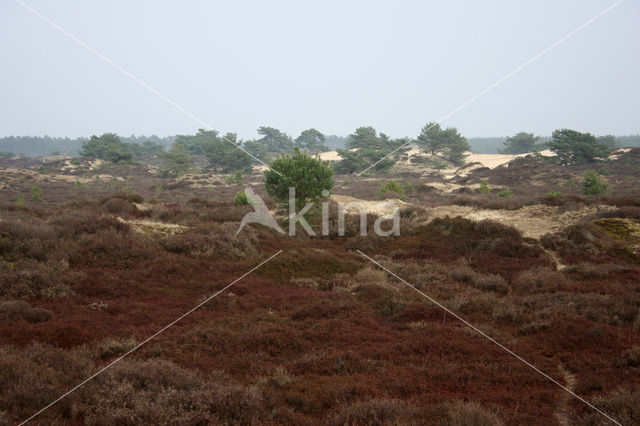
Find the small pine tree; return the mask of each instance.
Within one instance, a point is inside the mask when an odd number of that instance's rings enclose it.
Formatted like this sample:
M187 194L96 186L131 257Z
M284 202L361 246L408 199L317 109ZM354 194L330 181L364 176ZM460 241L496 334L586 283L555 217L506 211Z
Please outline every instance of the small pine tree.
M585 173L583 184L583 194L588 196L600 194L606 189L606 183L601 180L597 172L588 169Z
M487 181L483 181L480 183L480 187L477 191L483 194L489 194L491 193L491 189L488 185L488 183Z
M42 190L37 183L36 184L35 182L30 191L32 195L32 200L40 202L43 201L42 194Z
M20 193L16 201L14 201L14 205L18 207L24 207L25 205L25 200L23 195L21 194Z
M500 191L499 191L497 195L500 197L502 197L507 198L512 196L512 195L511 191L507 188L505 188Z
M317 157L312 157L302 152L296 147L294 155L283 154L271 163L270 169L265 172L265 187L268 193L284 205L288 202L289 188L294 186L295 190L297 209L303 206L309 201L314 201L320 198L323 192L331 190L333 186L333 170L326 161L322 161Z
M244 190L237 192L234 198L234 201L238 206L247 205L249 204L246 194Z
M174 143L170 151L161 153L160 156L164 162L158 171L158 175L162 177L177 177L187 172L193 162L192 158L185 150L183 145Z

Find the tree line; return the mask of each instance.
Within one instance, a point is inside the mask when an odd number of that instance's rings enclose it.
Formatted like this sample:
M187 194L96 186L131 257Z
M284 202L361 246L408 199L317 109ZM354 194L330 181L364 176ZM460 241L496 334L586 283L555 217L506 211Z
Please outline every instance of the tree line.
M136 136L124 137L109 133L87 139L11 137L3 139L16 143L23 143L41 148L51 143L63 143L69 146L79 143L78 153L83 156L102 159L115 163L133 163L151 157L158 157L164 161L159 174L166 176L175 176L183 173L191 167L196 156L207 160L207 169L220 173L247 172L259 160L269 162L282 153L291 153L297 148L311 154L316 154L330 150L328 143L337 148L339 159L333 166L335 172L343 174L358 173L369 168L368 173L386 172L405 155L408 149L418 146L425 154L430 154L432 166L436 168L448 167L446 161L455 166L463 165L466 154L471 148L469 141L454 127L443 128L439 123L430 122L426 124L415 138L393 138L369 126L357 127L353 133L345 137L326 136L315 128L304 130L295 138L276 128L264 126L257 129L258 138L243 141L234 133L222 134L218 131L201 129L194 135L179 135L169 138ZM520 132L504 139L503 146L499 151L506 154L518 154L550 149L556 153L560 162L564 164L576 164L593 161L622 144L629 146L635 141L634 137L597 136L568 129L557 129L549 139L537 136L532 133Z

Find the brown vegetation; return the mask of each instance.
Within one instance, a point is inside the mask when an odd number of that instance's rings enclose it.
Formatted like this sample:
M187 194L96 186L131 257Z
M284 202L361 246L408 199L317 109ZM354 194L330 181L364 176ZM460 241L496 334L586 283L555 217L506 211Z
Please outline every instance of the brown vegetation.
M155 177L142 166L110 166L102 171L114 179L100 178L90 166L56 172L72 178L66 181L27 172L24 182L12 174L0 198L0 424L20 422L264 260L278 250L284 252L38 416L40 424L422 424L477 425L550 423L562 402L562 390L357 253L356 248L380 261L384 266L561 382L560 364L575 378L576 392L624 424L637 422L640 399L636 384L640 376L640 262L635 227L638 223L640 169L626 157L604 164L616 193L584 198L573 182L585 172L579 167L563 167L529 158L493 170L480 168L453 180L463 187L485 180L497 187L511 189L512 198L466 190L443 194L427 184L444 180L439 176L405 172L404 179L415 189L405 194L410 205L402 210L400 237L359 236L359 217L347 216L345 237L337 235L337 206L331 203L330 235L326 238L305 236L285 237L258 225L246 226L236 238L237 225L250 207L237 207L232 198L242 187L208 175L180 181ZM609 206L537 239L493 220L475 221L454 215L430 219L428 207L463 205L514 211L535 204L560 213ZM373 201L385 177L336 183L336 192ZM575 424L601 424L603 417L571 397L562 413ZM42 188L43 201L13 202L30 189L34 178ZM367 216L369 231L377 216ZM73 186L76 176L87 184ZM318 216L309 221L318 229ZM270 208L274 203L261 192ZM546 194L554 188L561 196Z

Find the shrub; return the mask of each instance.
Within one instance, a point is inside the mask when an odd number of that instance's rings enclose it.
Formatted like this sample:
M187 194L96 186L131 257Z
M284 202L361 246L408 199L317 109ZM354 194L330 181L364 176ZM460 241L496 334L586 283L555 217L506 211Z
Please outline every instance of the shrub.
M447 411L448 417L447 425L452 426L489 426L502 425L502 422L496 415L482 407L478 402L467 402L457 401L449 406Z
M486 181L482 181L478 190L478 192L482 193L483 194L489 194L491 193L491 189L488 185L488 182Z
M584 175L583 188L583 194L588 196L593 195L601 194L606 188L606 183L602 182L597 172L591 170L587 170Z
M18 198L14 201L14 205L18 207L24 207L25 205L25 200L23 195L21 194L19 194Z
M39 202L43 201L42 194L42 190L40 186L36 183L34 183L30 191L32 195L32 200L35 201Z
M504 294L508 292L509 288L507 283L503 277L499 275L495 274L479 274L474 280L473 284L477 288L484 291L492 291Z
M495 306L492 313L492 317L497 320L515 324L520 324L524 319L524 310L520 307L510 303L505 302L499 304Z
M468 265L462 264L454 267L449 271L449 275L454 279L461 282L465 283L472 284L478 274L471 268Z
M275 385L280 388L284 387L288 385L293 382L293 378L285 368L279 365L274 371L272 376L272 380Z
M23 319L32 323L44 322L53 318L54 316L53 312L49 310L41 308L33 308L27 303L23 301L13 300L7 301L0 301L0 322L11 322L18 321Z
M28 259L12 270L0 270L0 297L5 297L14 299L49 298L66 296L72 294L70 287L65 281L63 274L69 264L65 262L56 263L52 262L44 263L36 261L32 259Z
M619 364L623 366L636 367L640 367L640 346L634 346L624 351L620 357Z
M458 264L449 271L450 277L457 281L470 284L479 289L485 291L494 291L500 293L507 293L509 288L507 283L502 276L494 274L484 274L476 272L466 264Z
M321 286L319 284L316 280L309 278L293 277L289 280L291 284L299 287L313 289L317 289Z
M535 267L537 268L532 268L519 274L512 283L512 287L516 291L524 293L537 293L557 291L566 285L567 281L563 274L546 267Z
M229 222L217 225L211 228L207 234L197 233L197 230L171 236L163 242L165 249L171 252L198 258L209 257L237 258L251 256L257 253L253 243L256 234L253 228L249 228L239 235L235 235L237 224Z
M443 170L447 168L448 167L447 163L443 161L438 158L434 158L430 160L430 167L436 170Z
M160 425L217 424L235 425L260 423L266 421L262 394L258 389L241 385L227 379L222 374L212 375L212 379L206 379L175 364L159 359L136 361L125 359L110 368L83 387L83 392L71 395L40 415L39 420L44 423L85 424L156 424ZM3 385L0 400L0 407L11 407L11 421L23 420L99 369L91 359L92 351L86 348L67 350L47 345L35 344L24 348L0 347L0 381Z
M90 375L95 370L88 353L78 350L69 351L49 345L36 343L22 348L7 346L0 346L0 383L2 383L2 392L0 392L0 407L11 407L8 416L12 423L18 423L60 396L64 392ZM60 420L63 411L67 411L67 415L71 412L71 399L61 401L56 406L42 413L38 419L41 423L65 422Z
M383 398L380 398L367 401L359 401L341 409L332 419L332 424L337 425L351 425L355 426L364 425L384 425L407 424L417 409L402 400Z
M559 192L555 190L550 190L546 193L546 197L560 197L562 194Z
M567 266L562 272L567 273L576 274L583 278L604 278L615 272L620 272L629 268L627 267L614 264L601 264L581 263Z
M244 190L243 190L236 193L234 198L234 202L239 206L248 205L249 203L247 199L246 194Z
M170 151L160 153L159 157L164 161L157 172L160 177L177 177L182 175L188 171L193 161L190 155L185 151L184 146L176 143L174 143Z
M389 192L395 192L399 194L400 196L404 198L405 192L403 185L393 180L390 180L382 184L378 192L379 195Z
M387 275L384 271L367 265L363 268L358 271L354 277L357 282L362 284L369 285L374 285L387 286L388 280Z
M134 348L137 343L134 337L125 338L111 337L107 337L95 345L98 358L105 359L122 355Z
M636 384L629 386L623 386L602 396L598 396L593 399L593 404L622 424L637 424L638 419L640 419L640 387ZM583 424L601 424L602 416L597 413L590 413Z
M208 381L170 362L156 359L145 361L125 361L118 363L87 385L74 411L86 424L201 424L212 423L237 425L257 423L263 416L262 395L257 389L236 384Z
M482 314L491 315L495 307L498 303L497 299L493 294L489 293L488 294L478 295L473 295L458 297L449 303L449 308L456 312L466 315L477 314Z
M301 208L309 201L315 201L333 188L333 170L326 161L321 161L319 157L313 158L296 148L296 152L291 156L286 153L271 163L271 168L265 172L265 187L269 195L273 196L284 206L288 200L290 187L295 187L296 207Z
M512 195L511 191L507 188L505 188L500 191L499 191L497 195L500 197L511 197Z

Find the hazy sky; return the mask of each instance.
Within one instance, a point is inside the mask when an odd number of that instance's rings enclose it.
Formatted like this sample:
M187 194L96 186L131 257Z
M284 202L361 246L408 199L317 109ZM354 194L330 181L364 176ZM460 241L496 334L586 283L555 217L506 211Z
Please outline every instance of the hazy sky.
M275 126L295 135L312 126L327 134L347 135L360 125L371 125L392 136L415 136L427 121L435 121L614 3L614 1L326 1L67 1L23 0L32 7L220 132L237 131L242 138L254 137L259 125ZM194 133L201 125L128 77L13 0L0 0L0 136L17 135L83 136L111 131L124 135ZM554 128L568 127L599 134L634 134L640 131L640 1L627 0L444 122L460 129L465 136L500 136L525 130L548 136Z

